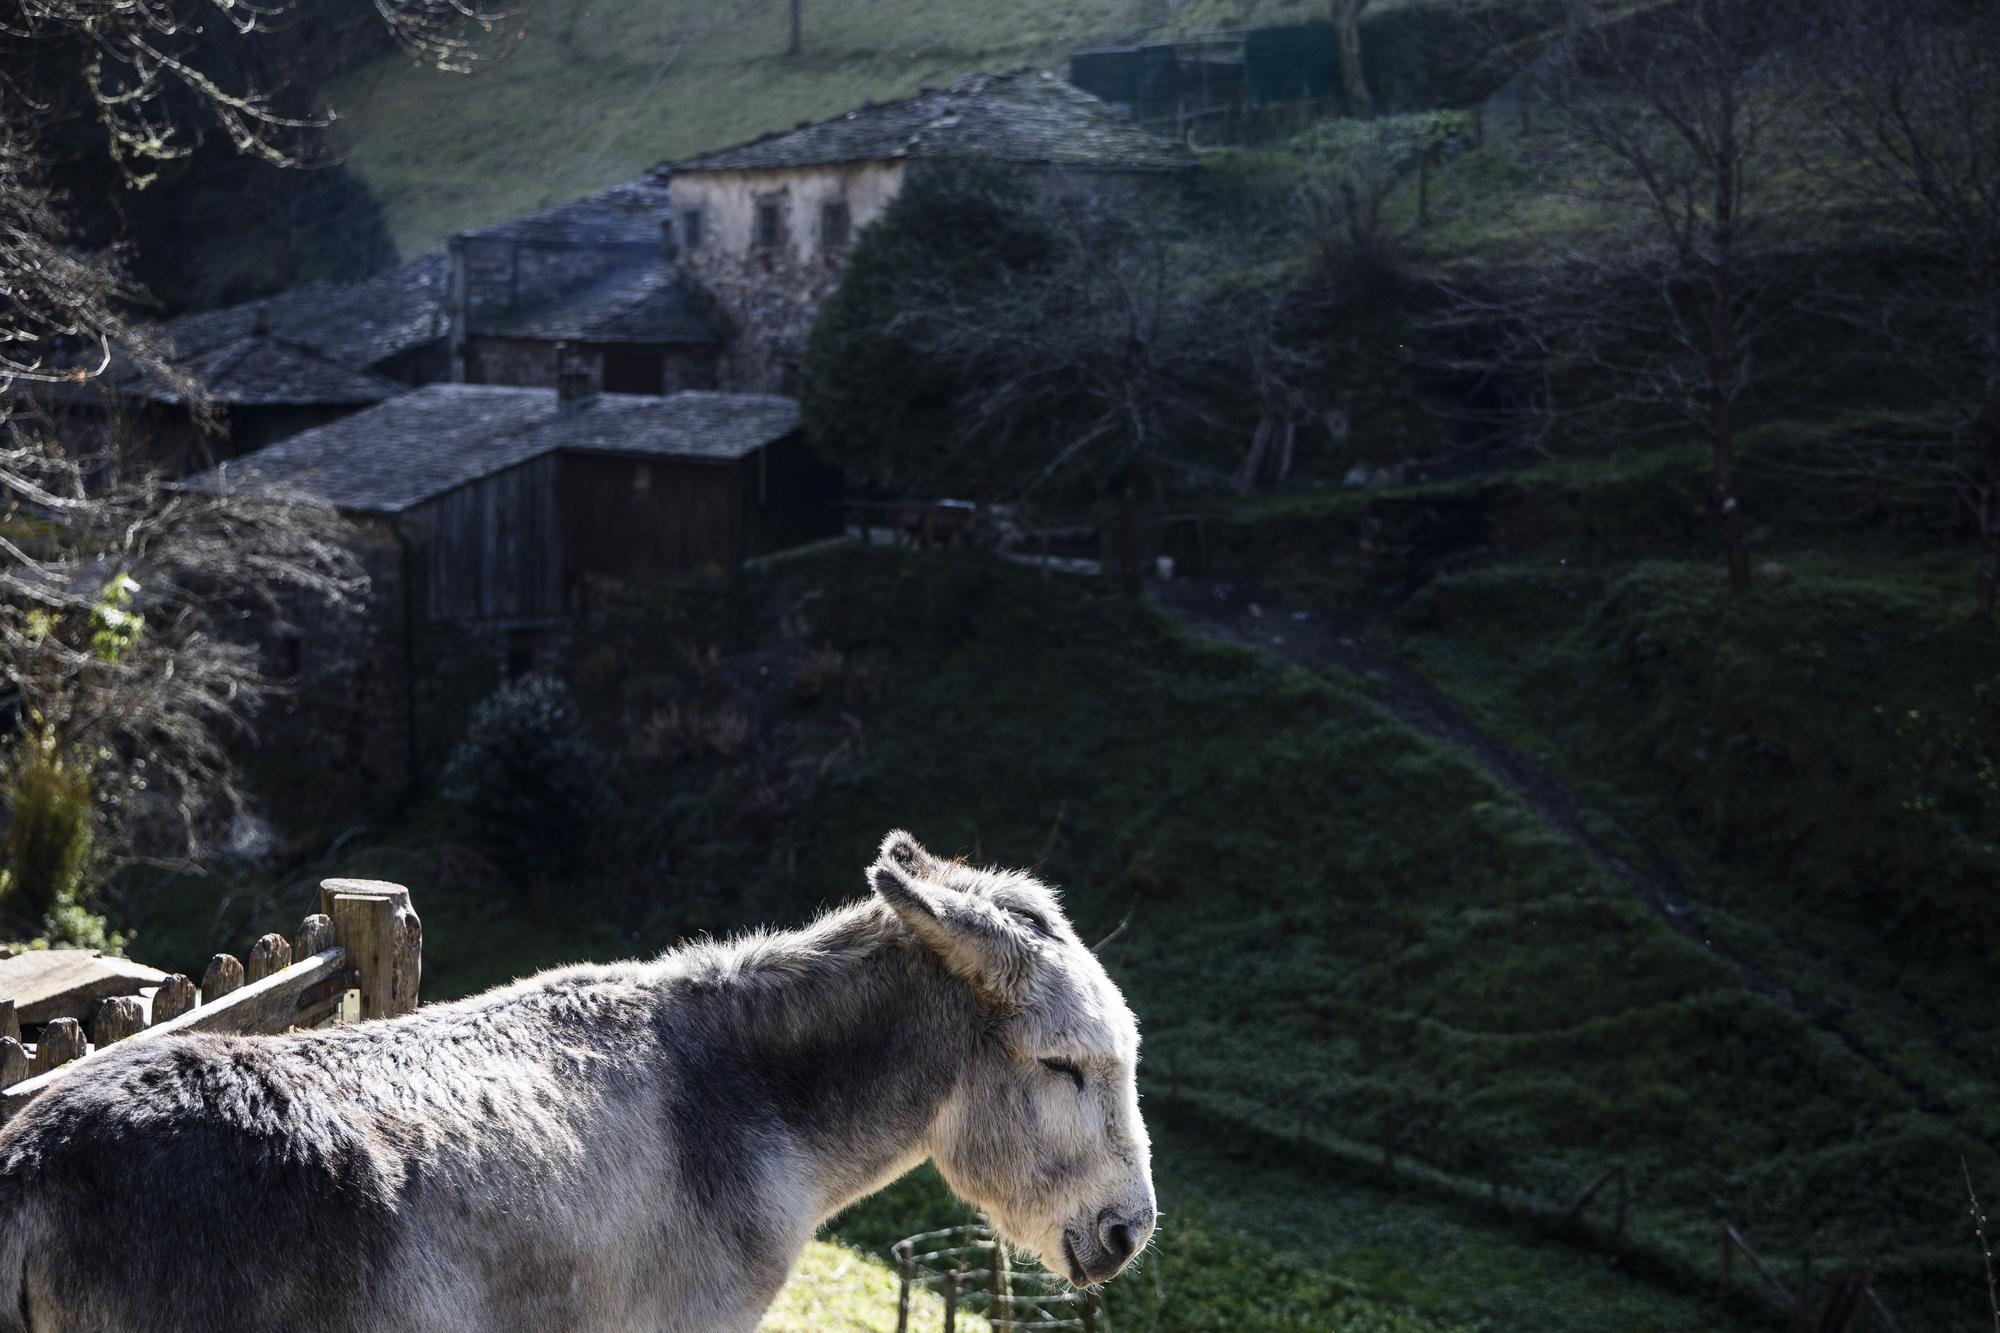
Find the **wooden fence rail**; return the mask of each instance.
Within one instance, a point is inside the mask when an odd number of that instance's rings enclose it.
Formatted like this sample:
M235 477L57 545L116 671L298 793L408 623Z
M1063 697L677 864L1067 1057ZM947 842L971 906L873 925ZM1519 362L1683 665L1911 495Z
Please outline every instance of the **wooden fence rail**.
M349 991L359 991L358 1014L362 1020L399 1015L415 1009L421 977L421 926L405 887L374 881L331 879L321 883L321 912L307 917L291 942L274 933L259 938L248 953L248 965L229 954L217 954L205 968L199 994L186 975L171 974L152 991L150 1008L134 995L96 1000L86 1028L70 1017L44 1023L38 1043L23 1045L12 999L0 999L0 1122L10 1118L38 1094L115 1043L189 1033L264 1034L327 1024L339 1017Z

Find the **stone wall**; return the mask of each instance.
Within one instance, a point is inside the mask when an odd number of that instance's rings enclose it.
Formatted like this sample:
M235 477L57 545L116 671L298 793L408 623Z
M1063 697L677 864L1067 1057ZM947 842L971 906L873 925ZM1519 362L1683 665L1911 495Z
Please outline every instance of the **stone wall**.
M680 262L714 296L729 327L729 346L719 372L721 388L743 392L792 392L818 306L836 288L851 238L883 212L902 186L904 168L901 162L874 162L776 170L683 172L670 185L673 214L680 222ZM825 207L831 203L845 206L845 244L827 245L821 231ZM779 224L774 244L758 234L759 208L775 207ZM687 216L699 213L700 243L688 246Z

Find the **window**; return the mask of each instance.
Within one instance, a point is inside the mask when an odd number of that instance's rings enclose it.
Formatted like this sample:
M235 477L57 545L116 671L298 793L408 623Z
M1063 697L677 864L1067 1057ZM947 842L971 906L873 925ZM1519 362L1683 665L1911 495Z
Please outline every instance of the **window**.
M705 229L705 221L703 211L699 208L689 208L681 214L681 235L683 250L690 252L698 250L702 245Z
M848 205L844 200L830 200L822 204L820 214L820 238L822 254L833 255L847 248L851 233L851 217Z
M783 220L781 201L775 199L764 199L757 202L755 219L754 246L760 252L776 251L782 242Z
M533 671L537 664L539 645L539 635L533 630L516 629L508 631L506 646L506 675L511 680L519 679Z

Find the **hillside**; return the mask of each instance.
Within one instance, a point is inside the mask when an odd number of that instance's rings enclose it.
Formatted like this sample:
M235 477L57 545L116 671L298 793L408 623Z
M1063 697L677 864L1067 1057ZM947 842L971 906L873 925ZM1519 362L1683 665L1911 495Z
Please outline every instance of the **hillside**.
M377 195L399 249L407 257L435 247L454 229L480 225L625 180L654 164L843 111L865 100L901 97L973 70L1033 67L1064 71L1072 46L1146 25L1192 28L1321 17L1318 0L1022 0L1009 4L968 5L952 0L889 0L885 3L806 0L804 54L788 59L785 5L769 1L708 4L705 0L638 0L628 5L588 7L579 0L544 0L530 11L517 46L503 62L469 77L443 75L390 56L339 81L327 94L340 117L336 140L349 165Z

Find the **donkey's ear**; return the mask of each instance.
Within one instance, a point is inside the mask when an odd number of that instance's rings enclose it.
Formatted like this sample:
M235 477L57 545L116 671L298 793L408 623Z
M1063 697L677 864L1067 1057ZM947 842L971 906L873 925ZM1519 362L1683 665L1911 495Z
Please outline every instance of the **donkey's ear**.
M901 921L954 972L989 999L1011 1004L1024 997L1027 978L1036 954L1033 945L1005 912L980 897L960 891L921 873L935 865L908 834L892 834L884 844L882 855L867 873L872 888L895 912ZM914 854L897 856L897 850Z

